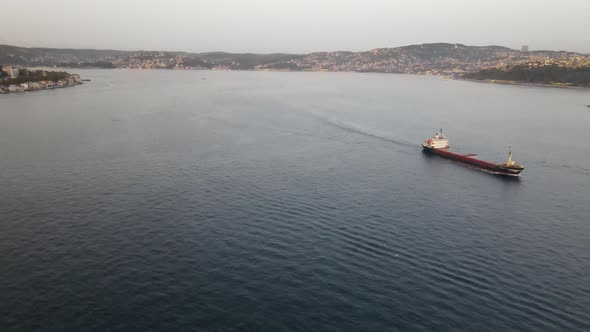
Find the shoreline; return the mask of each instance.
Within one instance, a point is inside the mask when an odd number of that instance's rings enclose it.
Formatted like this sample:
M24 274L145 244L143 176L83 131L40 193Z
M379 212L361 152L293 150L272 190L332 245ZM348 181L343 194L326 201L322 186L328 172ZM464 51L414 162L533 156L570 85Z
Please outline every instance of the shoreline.
M26 92L34 92L47 90L51 90L67 88L73 87L85 84L82 82L76 82L76 83L60 86L55 86L47 87L49 86L31 88L27 88L22 86L23 85L16 86L12 85L8 86L8 90L0 91L0 95L17 94L18 94ZM35 82L25 82L27 83L22 83L28 85L32 83L37 83Z
M15 68L11 66L0 67L2 71L7 73L0 80L0 93L4 94L17 93L45 90L53 90L53 89L70 87L83 84L79 74L75 74L64 72L41 70L32 70L29 68Z
M557 84L513 81L503 80L481 79L472 79L450 76L452 75L445 75L410 73L381 72L377 71L343 71L321 70L301 70L279 69L217 69L185 68L181 69L171 68L154 68L148 69L124 67L116 68L77 68L80 69L108 70L116 69L129 70L152 70L157 71L162 70L185 71L252 71L259 72L308 73L352 73L389 74L422 76L435 77L446 79L478 83L523 86L550 88L570 89L581 90L590 90L590 87L580 86L574 86L556 83ZM14 91L0 91L0 94L6 94L46 90L60 88L71 87L84 84L82 81L69 85L37 88L38 89L29 89ZM55 68L72 69L69 67L57 67ZM35 82L26 82L29 84Z
M540 87L549 88L573 89L580 90L590 90L590 87L578 86L573 86L558 84L542 83L524 82L516 81L498 80L484 79L486 80L470 79L462 78L446 77L454 80L463 81L467 81L476 83L495 84L507 85L524 86Z

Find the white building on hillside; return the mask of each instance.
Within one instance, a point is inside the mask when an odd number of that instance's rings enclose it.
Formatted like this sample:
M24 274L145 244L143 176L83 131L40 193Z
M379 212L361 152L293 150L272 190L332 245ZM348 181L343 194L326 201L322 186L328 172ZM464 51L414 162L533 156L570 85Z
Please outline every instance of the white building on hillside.
M10 67L3 67L2 70L8 74L11 78L17 78L19 74L19 69L17 68L12 67L8 66Z

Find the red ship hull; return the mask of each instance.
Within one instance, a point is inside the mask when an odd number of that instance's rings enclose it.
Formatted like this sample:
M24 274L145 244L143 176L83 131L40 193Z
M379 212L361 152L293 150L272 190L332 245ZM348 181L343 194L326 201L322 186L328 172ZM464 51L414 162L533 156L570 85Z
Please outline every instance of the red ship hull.
M484 161L478 159L472 158L472 154L467 155L463 155L451 152L447 149L436 149L428 147L423 144L424 151L430 153L436 154L442 157L453 160L466 164L473 166L481 170L491 173L500 175L515 176L519 176L522 171L525 167L520 167L510 166L503 164L496 164Z

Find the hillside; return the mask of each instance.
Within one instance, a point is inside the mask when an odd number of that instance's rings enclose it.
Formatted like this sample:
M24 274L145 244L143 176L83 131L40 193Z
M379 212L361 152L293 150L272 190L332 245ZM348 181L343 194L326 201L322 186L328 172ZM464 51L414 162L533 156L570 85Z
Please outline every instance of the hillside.
M81 49L31 48L27 48L5 45L0 45L0 64L28 66L53 66L111 68L117 67L140 68L165 68L186 67L209 68L223 66L227 69L252 69L256 66L281 61L291 60L302 56L293 54L260 54L215 52L201 53L150 51L129 51Z
M566 63L555 61L546 61L544 62L531 62L503 67L504 68L493 68L483 69L479 71L462 75L462 78L478 80L508 82L519 82L539 84L544 84L560 86L590 87L590 62L587 62L578 64L574 62L570 63Z
M578 55L576 53L547 51L533 52L526 53L500 46L468 46L460 44L437 43L429 44L413 45L395 48L382 48L364 52L326 52L312 53L299 58L259 66L257 69L266 69L270 70L281 69L320 71L351 71L397 73L456 76L466 72L472 72L500 65L523 63L532 59L545 59L570 58Z
M55 65L63 63L96 62L100 59L126 56L129 52L125 51L109 50L81 49L68 49L46 48L28 48L5 45L0 45L0 64L21 65L29 66L34 65Z
M10 65L113 68L172 69L264 70L319 71L346 71L400 73L449 76L458 77L466 73L479 72L484 69L512 66L537 61L554 61L558 60L568 62L574 59L588 60L590 57L572 52L542 51L523 52L500 46L469 46L461 44L433 43L390 48L380 48L362 52L339 51L333 52L318 52L304 55L296 54L261 54L214 52L202 53L147 51L133 51L74 49L28 48L0 45L0 64Z

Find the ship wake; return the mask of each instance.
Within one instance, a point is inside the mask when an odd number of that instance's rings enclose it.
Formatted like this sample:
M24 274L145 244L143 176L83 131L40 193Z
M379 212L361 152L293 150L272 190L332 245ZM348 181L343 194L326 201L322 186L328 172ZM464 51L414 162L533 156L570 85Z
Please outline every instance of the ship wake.
M334 128L346 131L350 133L361 135L372 138L403 146L411 147L415 147L416 144L406 140L395 138L385 134L373 129L368 129L353 123L335 119L331 117L316 113L308 112L308 114L325 124Z

